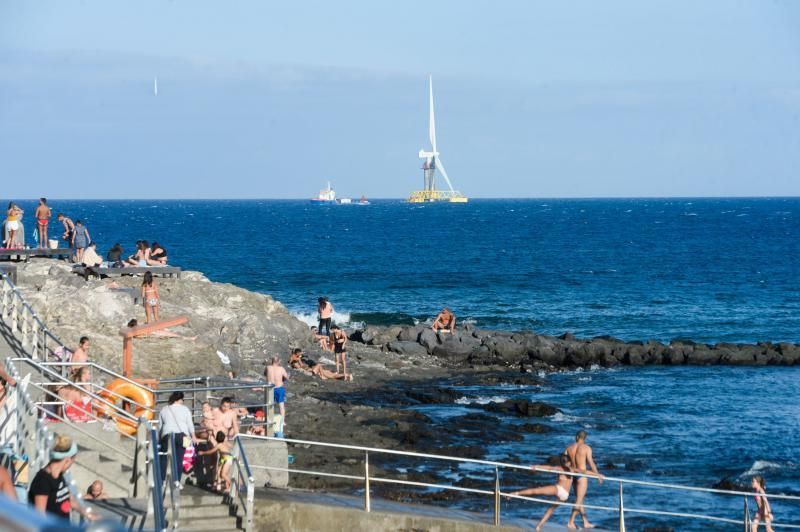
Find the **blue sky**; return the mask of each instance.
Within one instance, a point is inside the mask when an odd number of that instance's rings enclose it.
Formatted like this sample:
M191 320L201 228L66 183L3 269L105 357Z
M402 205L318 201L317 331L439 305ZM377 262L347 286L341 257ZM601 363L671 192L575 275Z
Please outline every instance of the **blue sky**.
M310 197L329 179L343 196L402 197L420 186L422 177L416 152L427 145L427 75L434 75L439 149L456 186L471 197L569 197L800 195L800 3L784 1L615 2L234 2L0 1L0 168L4 197L121 198ZM158 76L158 97L151 87Z

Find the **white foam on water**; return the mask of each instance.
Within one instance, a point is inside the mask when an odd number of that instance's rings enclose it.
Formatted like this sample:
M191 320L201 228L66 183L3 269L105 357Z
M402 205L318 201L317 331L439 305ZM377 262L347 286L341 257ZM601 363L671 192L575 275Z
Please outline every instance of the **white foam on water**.
M468 397L464 396L454 401L455 404L465 405L474 404L479 404L483 405L491 403L500 403L506 401L506 397L499 396L495 396L485 397L487 396Z
M347 312L339 312L334 310L332 317L332 322L337 325L342 326L357 326L363 324L355 324L351 322L351 314ZM317 326L319 323L319 318L317 313L292 312L293 316L310 326Z
M564 414L561 412L558 412L550 417L551 420L558 423L570 423L578 421L577 417Z
M781 469L784 465L779 463L767 461L768 460L757 460L751 465L750 469L741 475L742 477L746 477L762 473L769 470Z

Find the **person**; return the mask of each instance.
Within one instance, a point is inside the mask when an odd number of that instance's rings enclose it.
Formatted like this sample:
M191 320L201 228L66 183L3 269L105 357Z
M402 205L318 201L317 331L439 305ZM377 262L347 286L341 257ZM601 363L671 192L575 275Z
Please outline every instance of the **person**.
M512 492L512 495L532 496L541 495L554 497L562 503L566 502L569 496L569 492L573 482L573 475L558 474L556 484L534 488L530 488L518 491ZM560 465L555 467L544 465L532 465L531 468L535 469L553 471L561 473L569 473L573 472L572 463L568 454L564 453L559 458ZM536 526L536 530L540 531L546 522L547 522L559 505L557 504L551 504L545 512Z
M163 266L167 265L167 259L168 259L166 250L157 242L153 242L152 246L150 248L149 256L147 257L146 262L147 265L158 266Z
M221 411L217 408L212 408L208 401L204 401L202 404L202 417L201 426L212 434L214 434L223 428L221 421Z
M574 468L574 472L595 476L601 485L603 482L603 477L599 472L593 460L593 453L592 449L585 441L588 435L586 431L581 430L577 432L574 443L567 447L565 451L569 456ZM594 525L589 522L586 515L583 503L588 487L588 477L582 476L577 478L575 491L576 495L575 504L571 513L567 527L572 529L576 528L574 521L579 512L582 516L584 528L594 528Z
M311 332L314 338L318 343L320 347L323 351L331 351L333 350L330 344L329 340L329 336L319 334L317 326L310 326Z
M262 436L266 436L265 423L265 415L262 409L255 412L255 423L248 428L247 433L253 435Z
M70 261L74 260L74 246L72 245L75 229L75 225L71 219L62 213L58 213L57 217L58 221L63 225L64 231L62 235L62 240L66 241L70 246Z
M48 464L37 472L28 489L28 501L36 510L65 519L69 519L73 501L64 474L71 466L78 451L76 443L67 436L56 434L53 447L50 452L50 458ZM88 512L83 516L90 520L96 519L94 515Z
M172 448L174 452L173 459L182 463L186 447L198 441L196 435L191 411L183 404L184 398L184 393L180 391L170 393L167 406L163 407L159 414L160 438L160 446L161 452L165 452L169 447L169 442L172 441ZM167 465L168 461L165 456L161 462L161 478L165 479ZM182 468L178 467L178 478L173 480L180 481Z
M96 245L94 242L90 242L84 251L80 260L83 265L89 267L95 267L103 265L103 259L99 255L96 250Z
M456 318L449 308L445 307L436 317L432 325L432 329L435 331L442 329L451 333L451 334L455 334Z
M274 386L273 395L274 393L274 402L278 404L281 416L285 417L285 390L284 383L289 380L288 372L280 365L280 359L276 356L271 357L271 364L266 367L265 372L265 376L268 382L272 383Z
M233 440L240 431L238 413L232 407L233 402L231 397L223 397L220 402L219 409L220 414L219 419L221 426L221 430L225 432L227 438Z
M319 334L323 334L323 327L325 330L325 334L330 335L332 315L334 311L334 307L328 300L326 297L319 297L318 302L319 324L318 328Z
M102 481L98 479L91 483L87 490L86 494L84 495L84 499L89 500L100 500L109 498L107 493L104 490L104 486Z
M331 327L331 342L334 348L335 357L336 373L339 373L340 361L341 361L343 372L347 376L347 347L348 338L344 331L335 325Z
M137 250L134 256L130 257L127 262L129 265L141 267L146 267L148 264L148 260L150 256L150 250L147 241L137 241Z
M187 336L181 335L172 331L168 329L161 329L149 333L145 336L151 337L170 338L176 338L185 339L191 341L195 341L198 337L197 335L193 336ZM133 328L138 326L138 320L132 319L127 322L127 327Z
M73 363L84 363L88 362L88 351L90 347L90 339L86 336L82 336L79 340L79 345L72 354L70 361ZM76 372L80 366L72 366L72 373Z
M232 444L227 439L224 431L219 431L215 433L209 433L208 438L209 448L198 452L199 457L213 454L217 454L217 462L214 489L219 492L228 493L231 487L231 481L230 470L232 462Z
M765 495L766 484L763 476L757 475L752 478L751 485L756 493L755 500L757 508L756 513L752 521L752 528L753 532L757 532L761 521L763 520L766 532L773 532L772 522L773 516L768 499Z
M0 384L3 386L0 386L0 409L4 404L9 393L8 388L11 387L16 387L17 384L15 380L11 375L7 373L3 366L0 363Z
M21 221L24 211L17 206L14 202L9 202L5 227L5 247L9 249L16 249L22 247L21 242L24 242L24 236L21 240L20 235L25 235L22 232L22 225Z
M52 215L51 209L48 207L46 198L40 198L39 203L34 214L37 220L37 225L39 240L39 248L44 249L48 247L48 229L49 221Z
M10 499L16 501L17 499L17 494L12 477L8 470L4 467L0 465L0 493Z
M311 359L307 358L302 355L302 350L298 348L293 350L289 358L288 363L291 368L302 371L308 375L315 375L319 377L323 380L331 379L338 380L353 380L352 375L347 375L335 372L325 369L322 365Z
M72 246L75 250L75 260L80 263L82 262L82 257L85 249L91 241L91 238L87 228L83 224L79 218L75 223L74 230L72 236Z
M116 268L125 266L122 260L123 249L119 243L115 243L113 247L108 251L107 256L107 261L110 267Z
M160 296L159 295L158 287L154 281L152 273L148 271L144 276L141 288L141 295L146 313L146 323L150 323L151 315L154 321L159 321Z
M63 409L65 417L74 422L81 422L85 423L96 422L95 418L91 416L92 409L90 396L86 393L91 381L91 373L88 366L80 366L71 378L73 384L65 386L59 389L58 395L64 402L64 407Z

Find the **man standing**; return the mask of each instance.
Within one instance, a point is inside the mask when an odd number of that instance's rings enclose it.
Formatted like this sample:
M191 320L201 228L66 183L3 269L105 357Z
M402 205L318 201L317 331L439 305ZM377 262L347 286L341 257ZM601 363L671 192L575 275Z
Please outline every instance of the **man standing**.
M40 198L40 202L35 212L35 216L37 220L37 225L39 240L39 248L44 249L48 248L48 225L52 214L50 208L48 207L46 198Z
M323 327L325 331L324 335L330 335L332 316L334 309L332 304L324 297L320 297L318 300L318 304L319 322L318 333L323 335Z
M62 213L58 213L57 217L58 221L62 223L64 230L62 235L62 239L69 243L70 249L70 261L74 260L73 259L74 253L74 247L72 243L75 230L75 225L71 219Z
M582 430L577 433L575 438L576 442L568 447L565 452L570 458L575 472L584 474L595 475L601 485L603 481L603 477L598 471L593 459L592 447L585 443L588 433ZM588 486L588 477L576 477L575 486L576 500L568 523L567 528L574 529L576 528L574 521L579 512L582 516L584 528L595 528L587 519L583 505ZM589 467L587 470L587 463Z
M284 384L289 378L288 373L280 364L279 357L273 356L271 359L271 364L266 367L265 374L266 380L274 385L274 402L278 404L281 420L285 420L285 389Z
M229 397L223 397L220 402L219 411L219 423L228 440L234 439L240 430L238 413L236 409L232 408L233 400Z

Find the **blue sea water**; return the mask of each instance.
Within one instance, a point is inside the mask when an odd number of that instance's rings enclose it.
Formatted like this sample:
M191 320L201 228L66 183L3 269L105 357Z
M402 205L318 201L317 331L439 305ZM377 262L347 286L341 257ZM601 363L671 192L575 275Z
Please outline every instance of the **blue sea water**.
M314 205L306 201L53 201L53 209L83 220L103 251L116 241L131 253L135 239L157 240L169 249L171 260L184 268L201 270L213 279L268 293L311 321L318 295L328 296L343 320L381 324L427 320L446 304L461 318L484 328L527 329L556 334L569 330L581 336L608 334L625 339L690 338L699 341L800 341L800 198L762 199L489 200L474 200L468 204L411 205L400 201L376 201L367 206ZM29 234L34 202L20 202L27 211Z
M423 321L447 304L463 319L485 328L528 329L554 334L570 330L583 337L607 334L626 339L689 338L698 341L800 341L800 199L796 198L743 199L477 200L465 205L411 205L398 201L377 201L368 206L320 206L301 201L53 201L53 209L83 220L103 252L116 241L130 251L136 239L158 240L168 249L172 263L206 273L212 279L268 293L311 322L317 296L326 294L335 305L338 320L379 324ZM770 490L800 495L798 368L650 367L563 373L546 376L542 386L463 388L461 404L421 408L436 424L477 409L479 402L519 397L556 403L564 412L544 421L554 432L526 435L524 442L489 444L490 458L540 461L562 450L577 429L588 429L599 463L609 474L710 487L725 476L742 481L755 472L766 476ZM681 496L674 509L740 517L742 503L711 497ZM774 502L777 521L800 522L799 506ZM628 506L644 506L667 500L635 488ZM538 516L542 510L504 502L504 512L518 516ZM676 530L725 530L733 528L678 520ZM595 503L615 505L613 489L592 487ZM24 202L29 238L34 202ZM632 517L635 530L657 520ZM593 514L600 524L612 526L612 515ZM563 509L555 521L564 522Z

